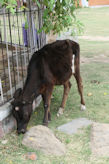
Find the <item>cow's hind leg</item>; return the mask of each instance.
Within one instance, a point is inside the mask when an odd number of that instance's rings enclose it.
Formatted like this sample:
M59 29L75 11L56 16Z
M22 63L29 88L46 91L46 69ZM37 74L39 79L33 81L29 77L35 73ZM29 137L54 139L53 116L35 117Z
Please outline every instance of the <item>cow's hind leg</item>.
M64 91L62 100L61 105L58 111L57 115L58 117L63 114L64 110L64 109L68 95L71 87L71 85L70 81L67 81L64 85Z
M44 104L44 115L43 124L46 126L48 126L48 121L51 121L51 116L50 109L51 97L53 89L53 86L49 87L48 87L42 95L43 100Z
M80 75L80 71L79 67L76 67L75 71L74 76L77 82L78 89L81 99L81 110L84 110L82 111L86 110L85 103L83 95L83 88L82 79Z

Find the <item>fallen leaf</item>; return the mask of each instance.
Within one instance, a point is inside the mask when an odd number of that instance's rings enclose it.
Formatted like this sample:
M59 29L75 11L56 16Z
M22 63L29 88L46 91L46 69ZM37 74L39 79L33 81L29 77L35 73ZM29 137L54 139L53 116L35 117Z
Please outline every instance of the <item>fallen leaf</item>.
M100 82L96 80L92 80L91 83L100 84Z
M88 93L87 96L92 96L92 93Z
M36 160L37 158L38 157L34 154L33 154L28 157L32 160Z
M29 153L25 155L26 159L35 160L37 160L37 155L33 152L29 152Z
M33 141L34 139L35 138L29 137L29 140Z

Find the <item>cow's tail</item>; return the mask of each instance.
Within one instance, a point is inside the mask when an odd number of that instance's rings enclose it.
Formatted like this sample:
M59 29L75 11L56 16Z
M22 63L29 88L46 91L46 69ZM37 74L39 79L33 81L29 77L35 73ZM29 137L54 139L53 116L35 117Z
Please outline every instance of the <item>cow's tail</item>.
M72 46L73 54L75 54L75 58L76 57L80 58L80 47L78 43L77 42L73 42L72 40Z
M74 74L75 72L75 64L78 65L79 68L80 62L80 47L78 43L73 41L72 42L72 56L73 54L72 59L72 70Z

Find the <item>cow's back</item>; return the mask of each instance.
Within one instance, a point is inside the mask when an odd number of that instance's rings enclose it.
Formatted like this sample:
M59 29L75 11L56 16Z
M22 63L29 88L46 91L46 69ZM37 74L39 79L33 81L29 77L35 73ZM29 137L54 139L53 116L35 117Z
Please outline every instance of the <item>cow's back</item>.
M50 71L53 75L54 78L56 82L56 84L62 84L70 78L72 74L72 68L71 70L72 64L72 58L73 52L72 45L72 41L68 40L63 40L61 41L57 41L51 44L49 44L43 47L40 52L41 52L44 62L48 65ZM44 71L45 73L46 75L46 70Z
M35 63L37 71L38 70L42 81L46 81L46 83L48 79L49 83L51 82L54 82L56 84L63 84L71 77L72 73L72 56L76 48L77 44L77 43L70 40L60 40L53 43L45 45L45 46L34 54L30 62L31 64L34 63Z

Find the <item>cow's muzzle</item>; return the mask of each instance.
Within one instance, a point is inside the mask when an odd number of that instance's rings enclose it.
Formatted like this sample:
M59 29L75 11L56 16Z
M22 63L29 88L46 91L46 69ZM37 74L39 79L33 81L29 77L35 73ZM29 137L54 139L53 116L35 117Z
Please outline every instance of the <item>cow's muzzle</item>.
M23 134L27 131L24 129L20 129L22 130L17 130L17 133L19 134Z

